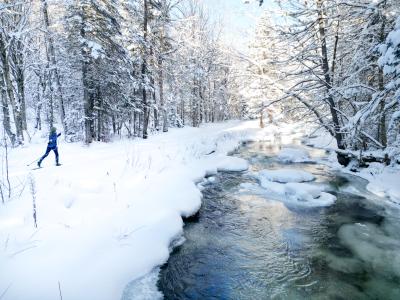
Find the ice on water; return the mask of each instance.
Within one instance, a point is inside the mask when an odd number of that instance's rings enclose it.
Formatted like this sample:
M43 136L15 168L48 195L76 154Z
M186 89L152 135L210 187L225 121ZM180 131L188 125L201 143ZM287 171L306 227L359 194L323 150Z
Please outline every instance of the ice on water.
M262 180L266 180L274 182L282 183L295 182L305 182L314 180L315 178L312 174L305 171L300 170L288 169L281 169L277 170L263 170L258 173L258 177Z
M400 253L398 249L400 249L400 241L397 237L390 234L387 229L394 225L385 220L382 226L369 223L345 224L339 230L338 234L342 243L352 251L353 255L364 263L364 267L384 276L395 276L400 278Z
M293 162L308 162L310 161L310 157L307 151L303 149L293 148L283 148L278 154L277 158L281 161L286 163Z
M285 202L288 204L305 207L319 207L332 205L336 199L334 195L324 192L325 187L322 185L314 183L304 183L313 181L316 178L310 173L302 170L286 169L281 169L277 170L263 170L253 175L259 182L261 186L269 196L276 198Z

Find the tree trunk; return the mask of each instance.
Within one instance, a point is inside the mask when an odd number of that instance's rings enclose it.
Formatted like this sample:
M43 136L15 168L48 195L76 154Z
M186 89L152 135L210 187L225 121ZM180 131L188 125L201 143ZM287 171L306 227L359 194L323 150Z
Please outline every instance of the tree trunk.
M181 120L183 125L185 125L185 103L183 99L181 99Z
M92 141L94 140L96 136L95 123L95 116L94 107L96 94L94 92L90 92L89 95L89 107L90 115L91 117L89 118L90 126L90 133Z
M102 133L103 123L103 103L101 95L100 88L97 88L97 99L98 107L97 112L98 110L97 117L97 141L105 141L104 137Z
M63 125L64 133L67 133L67 125L65 119L65 108L61 83L59 72L57 65L54 47L53 39L49 30L50 25L47 0L42 0L42 8L44 20L45 28L47 33L46 38L47 36L48 54L48 61L51 66L51 72L54 76L55 81L58 94L59 107L60 113L60 117L62 125ZM53 76L50 76L49 80L51 81Z
M149 77L151 90L150 94L151 96L151 101L152 102L148 103L149 109L148 116L149 114L149 121L148 121L150 124L150 119L151 111L153 110L153 122L154 129L158 131L159 124L157 100L156 96L155 87L155 79L153 75L148 73ZM150 41L149 53L148 62L149 65L154 65L153 57L154 57L153 41ZM149 69L147 69L147 72L149 72Z
M89 86L88 69L89 59L87 51L85 45L82 45L81 51L82 59L82 76L83 94L84 112L85 142L86 144L90 144L93 140L92 128L93 114L91 102L92 96L89 91ZM85 24L85 11L83 6L82 8L82 21L80 31L81 37L84 41L86 37Z
M13 74L16 82L17 90L18 105L20 109L21 122L22 130L27 130L26 110L25 95L25 88L24 65L24 60L22 50L24 47L23 43L19 39L13 43L13 47L11 49L12 53L11 57L12 57L13 66L12 71L13 69Z
M39 74L39 82L37 86L36 105L36 113L35 128L39 130L41 130L42 126L41 121L41 112L42 106L41 91L42 83L41 76L43 75Z
M380 117L378 129L378 139L381 144L386 147L387 145L387 132L386 123L385 102L385 97L382 97L380 104ZM378 85L379 91L383 91L384 89L384 77L383 70L382 68L378 66ZM386 19L386 18L383 14L382 18L383 18L380 35L380 43L384 43L386 37L385 33Z
M259 124L260 128L264 128L265 127L263 119L263 109L261 109L260 114L260 120Z
M36 113L35 128L39 130L43 129L42 128L41 119L41 114L42 104L39 99L39 101L36 108Z
M191 102L191 114L192 122L192 126L195 127L197 126L196 120L196 116L195 99L195 92L193 92L193 96Z
M318 15L319 37L321 45L321 52L322 68L324 75L324 84L326 88L327 92L327 98L334 129L335 138L337 142L339 149L345 149L344 139L341 130L340 121L339 123L338 113L336 109L336 105L332 96L330 93L332 88L332 84L329 65L327 46L326 39L326 31L323 13L323 0L316 0Z
M198 107L197 109L198 104L198 100L197 83L195 79L193 79L193 85L192 94L193 92L191 103L191 111L192 125L193 127L197 127L198 125L197 115Z
M204 93L203 93L201 84L199 81L199 99L200 101L198 111L198 125L202 124L204 121L204 103L205 101L204 97Z
M164 42L165 44L164 35L164 27L161 28L160 39L160 53L158 57L158 83L159 91L160 103L162 118L163 119L162 130L164 132L168 132L168 121L166 105L164 97L164 77L163 62Z
M159 68L158 80L160 99L160 104L162 113L163 123L162 128L163 132L168 132L168 119L166 105L164 97L164 81L163 64L162 57L160 57L158 62Z
M21 74L20 72L18 79L17 77L17 86L19 101L21 108L21 116L22 128L23 130L27 130L26 108L25 97L25 90L24 75L22 70L20 70Z
M44 87L45 91L46 90L46 86L49 86L50 90L48 97L49 101L48 102L48 124L51 129L54 125L54 110L53 95L51 85L51 84L49 81L50 86L45 84L43 81Z
M113 112L111 117L112 121L113 135L117 134L116 133L116 124L115 115Z
M148 138L148 132L149 114L149 110L147 98L146 82L147 68L147 47L146 42L147 44L148 26L148 0L143 0L144 2L143 30L144 34L143 36L144 42L144 49L142 67L141 73L142 77L142 93L143 115L143 138L146 139Z
M7 52L6 50L6 46L3 40L3 37L0 33L0 55L2 63L2 69L7 95L11 105L13 113L14 121L16 129L16 142L19 143L24 140L23 135L23 126L21 112L21 106L17 105L16 100L14 95L13 86L11 79L10 73L10 69Z
M1 70L0 71L0 83L1 97L1 101L3 117L3 126L10 140L12 145L14 145L16 140L15 134L13 133L11 129L10 116L9 108L7 99L7 95L6 90L4 85L3 74Z
M137 112L135 111L134 110L132 114L130 114L130 118L134 117L133 118L133 135L134 137L138 136L137 123Z
M154 126L155 130L159 131L159 118L158 109L156 108L154 108L153 111L154 122Z
M378 130L378 139L381 144L386 147L387 145L387 134L386 123L385 102L385 97L382 97L381 101L380 102L380 116ZM384 90L384 81L383 72L382 68L379 68L378 73L379 86L379 90L382 91Z
M155 82L154 77L151 77L151 84L153 88L152 95L153 105L154 103L153 108L154 126L155 130L159 131L159 121L158 108L156 96L155 89Z
M138 113L138 130L139 136L141 132L142 133L142 137L143 136L143 132L140 131L142 130L141 124L142 126L143 122L143 113Z

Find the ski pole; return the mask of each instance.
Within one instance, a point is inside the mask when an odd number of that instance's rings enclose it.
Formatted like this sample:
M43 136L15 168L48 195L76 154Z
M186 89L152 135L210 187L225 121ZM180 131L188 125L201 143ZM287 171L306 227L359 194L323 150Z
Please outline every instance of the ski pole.
M34 163L40 159L41 158L38 158L36 159L30 163L26 165L28 166L32 165Z

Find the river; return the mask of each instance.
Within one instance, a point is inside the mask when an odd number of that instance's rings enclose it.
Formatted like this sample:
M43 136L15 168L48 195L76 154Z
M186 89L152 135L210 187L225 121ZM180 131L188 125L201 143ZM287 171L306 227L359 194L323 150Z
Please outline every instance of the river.
M282 145L274 146L267 142L246 143L231 155L249 160L250 164L249 172L228 172L220 173L205 184L203 204L197 216L186 221L184 231L185 242L174 249L168 261L161 269L158 282L158 288L166 299L400 299L400 226L398 208L387 206L386 202L366 190L366 181L358 177L334 171L324 164L314 162L300 163L284 163L277 160L276 155ZM324 186L325 191L336 196L337 200L332 205L324 207L304 207L293 205L272 197L260 187L257 179L248 174L265 169L282 169L286 168L306 170L315 176L314 184ZM325 160L325 151L309 148L296 143L289 146L306 149L315 161Z

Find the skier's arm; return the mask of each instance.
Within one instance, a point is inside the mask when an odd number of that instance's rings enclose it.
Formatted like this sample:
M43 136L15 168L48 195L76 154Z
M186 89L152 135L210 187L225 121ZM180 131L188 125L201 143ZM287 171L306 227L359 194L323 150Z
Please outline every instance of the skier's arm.
M61 136L61 133L60 133L56 136L59 137Z

